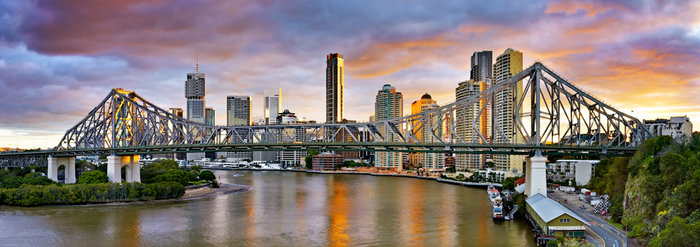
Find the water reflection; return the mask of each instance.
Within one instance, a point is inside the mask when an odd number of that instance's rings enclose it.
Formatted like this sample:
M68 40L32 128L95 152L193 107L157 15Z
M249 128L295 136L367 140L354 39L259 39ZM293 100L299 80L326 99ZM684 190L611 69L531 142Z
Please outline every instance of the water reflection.
M251 191L195 201L142 205L73 207L46 207L30 208L0 207L0 245L19 246L218 246L399 246L534 246L531 234L526 224L522 221L495 223L490 218L491 206L483 189L468 188L415 179L386 177L270 172L239 172L244 176L234 177L232 172L217 171L216 175L222 183L235 183L253 186Z

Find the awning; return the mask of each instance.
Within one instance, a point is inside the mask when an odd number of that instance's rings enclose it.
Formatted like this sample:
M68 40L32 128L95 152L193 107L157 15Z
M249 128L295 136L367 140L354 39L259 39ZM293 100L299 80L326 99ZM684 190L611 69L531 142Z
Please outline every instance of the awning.
M583 226L550 226L547 228L551 231L564 231L581 230L585 230L585 227Z

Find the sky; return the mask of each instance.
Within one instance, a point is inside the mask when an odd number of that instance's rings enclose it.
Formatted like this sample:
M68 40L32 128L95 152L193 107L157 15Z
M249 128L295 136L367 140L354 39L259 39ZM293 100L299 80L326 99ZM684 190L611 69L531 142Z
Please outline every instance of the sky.
M700 1L588 1L568 0L546 1L414 1L410 0L362 1L295 0L221 1L160 0L150 1L125 0L117 1L74 0L70 1L10 0L0 2L0 147L42 148L55 146L66 131L81 120L115 87L133 91L162 108L177 107L185 108L184 85L186 74L194 71L198 52L200 71L206 73L206 105L215 108L217 124L226 125L226 95L250 95L253 99L253 120L263 116L263 98L282 88L282 107L310 120L324 121L325 61L327 53L341 53L345 59L345 119L366 121L373 112L375 95L383 84L390 84L404 95L404 113L410 113L410 104L428 92L440 105L455 101L455 89L458 83L469 79L470 56L474 51L493 50L494 58L510 47L524 53L524 68L538 60L579 87L620 110L641 119L665 118L686 115L700 127Z

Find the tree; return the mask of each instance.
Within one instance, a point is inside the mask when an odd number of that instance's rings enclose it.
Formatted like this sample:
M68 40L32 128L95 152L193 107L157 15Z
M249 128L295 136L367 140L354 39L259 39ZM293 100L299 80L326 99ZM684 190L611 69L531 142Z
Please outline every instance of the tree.
M212 171L208 170L205 170L201 172L199 176L202 180L212 181L216 179L216 177Z
M179 169L178 163L171 159L162 160L145 165L141 166L141 180L145 183L152 183L157 176L165 174L170 170L175 169L175 170Z
M312 161L312 157L315 155L317 155L320 153L317 151L309 151L306 157L305 158L306 169L310 170L313 169Z
M648 245L653 247L658 246L696 246L700 241L700 237L696 231L694 234L691 230L691 228L681 217L674 217L654 239ZM694 224L697 231L697 228L700 224L696 223Z
M78 184L89 184L106 183L108 182L108 178L106 174L104 172L96 170L91 170L93 171L87 171L82 173L78 179Z
M155 182L176 182L181 184L186 187L189 183L189 181L188 172L182 170L176 169L171 169L166 172L166 173L156 176L153 180Z

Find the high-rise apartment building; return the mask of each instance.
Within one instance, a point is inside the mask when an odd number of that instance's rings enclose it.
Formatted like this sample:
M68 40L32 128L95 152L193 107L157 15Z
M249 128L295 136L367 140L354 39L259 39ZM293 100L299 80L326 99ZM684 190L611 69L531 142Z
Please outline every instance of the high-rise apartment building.
M266 96L264 100L264 112L265 124L271 125L278 124L277 118L279 113L280 113L281 103L281 89L280 88L278 94L270 96Z
M376 96L375 107L375 120L378 121L387 120L402 117L403 115L403 98L401 92L397 92L396 89L389 84L385 84L378 92ZM380 167L394 167L401 171L402 167L402 155L398 152L375 152L375 166ZM394 140L396 137L392 134L390 130L382 126L378 128L382 135L390 140Z
M443 136L443 120L436 114L434 114L425 119L423 123L425 127L421 129L422 134L421 136L421 140L427 143L440 143L439 137ZM444 153L425 153L423 156L423 168L430 173L439 172L444 169ZM430 111L436 109L440 107L436 102L431 104L423 105L421 111L421 112L425 112Z
M436 103L429 94L425 93L420 100L415 101L411 103L411 115L421 113L425 107ZM425 162L425 157L426 157L424 153L409 153L409 161L408 163L415 167L424 166ZM423 141L424 131L419 131L415 133L416 139ZM412 126L419 126L419 118L412 120Z
M327 56L326 81L326 123L337 123L343 121L344 93L344 64L343 55L336 53L332 53Z
M499 129L503 132L498 131L493 134L495 143L523 143L523 138L519 131L515 128L516 124L513 115L515 111L519 112L519 116L522 116L522 107L515 109L516 104L523 96L523 86L522 81L517 81L515 88L506 89L496 93L493 121L495 129ZM509 79L523 70L523 54L519 51L508 48L502 54L498 56L493 67L494 77L493 82L496 84ZM497 169L504 170L511 170L517 173L523 173L522 166L523 156L498 155L494 155L494 162Z
M251 124L251 108L252 110L251 97L249 96L227 96L227 126L246 126ZM227 152L227 158L252 159L252 152ZM246 133L238 133L244 135Z
M205 73L199 73L198 68L195 73L188 73L186 82L185 87L185 96L187 100L187 119L195 122L204 123L205 121Z
M489 120L488 116L490 115L488 103L485 99L469 104L465 105L456 109L456 115L457 121L455 125L457 135L466 143L484 143L484 138L488 141L491 135L489 126ZM456 89L456 100L459 101L474 97L479 94L487 88L487 83L483 81L478 81L470 80L459 83ZM479 154L461 154L456 154L455 164L455 168L460 171L469 170L477 170L481 168L485 161L487 155Z

